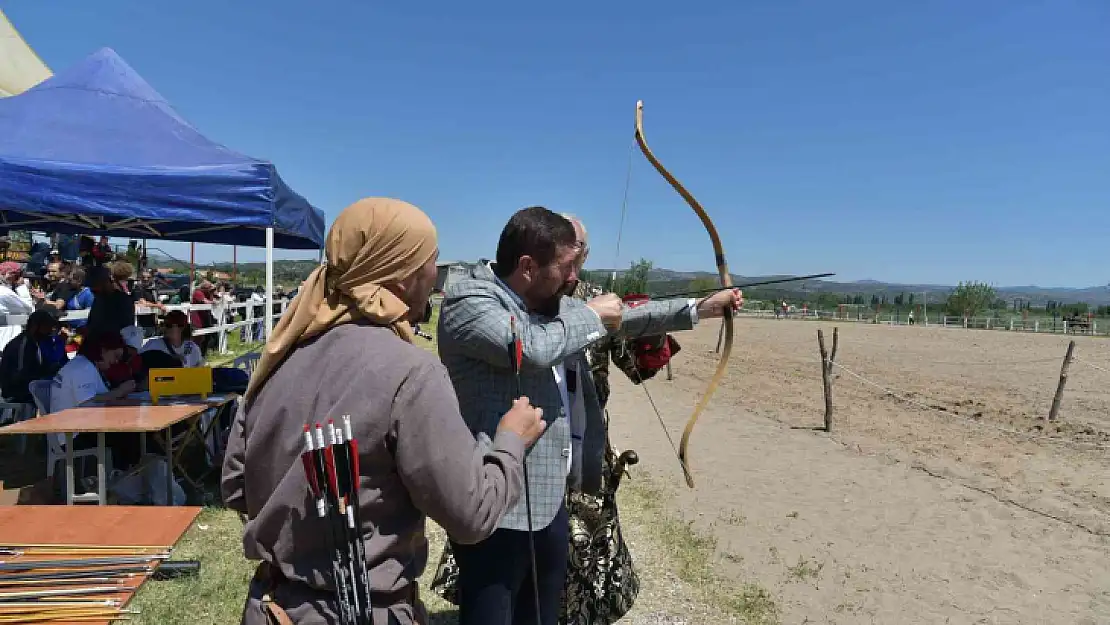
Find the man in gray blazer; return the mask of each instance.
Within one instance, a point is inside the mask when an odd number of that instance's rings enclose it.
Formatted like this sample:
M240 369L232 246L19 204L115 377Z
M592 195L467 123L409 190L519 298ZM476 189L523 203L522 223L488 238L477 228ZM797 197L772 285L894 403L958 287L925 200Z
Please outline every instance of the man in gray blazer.
M570 221L544 208L531 206L515 213L501 233L494 265L477 265L470 276L448 287L442 304L438 330L439 352L453 383L464 420L479 440L493 439L500 418L517 393L507 346L512 342L512 323L522 344L523 356L520 372L520 392L542 410L548 429L529 451L526 460L531 508L531 538L524 496L504 516L492 537L475 545L451 544L459 569L460 625L556 625L567 564L568 521L564 500L567 487L594 494L599 490L605 441L603 417L584 352L590 344L611 333L632 338L690 329L699 318L718 317L741 301L738 290L725 290L701 301L685 300L656 301L624 310L617 295L605 294L584 303L566 296L578 281L579 255L583 248ZM541 615L534 615L533 584L539 587ZM536 580L532 578L529 537L535 547Z

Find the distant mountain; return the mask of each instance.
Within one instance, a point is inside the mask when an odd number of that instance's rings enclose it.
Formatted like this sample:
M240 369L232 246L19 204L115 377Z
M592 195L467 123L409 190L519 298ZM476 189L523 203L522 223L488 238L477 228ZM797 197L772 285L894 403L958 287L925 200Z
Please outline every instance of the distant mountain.
M821 292L848 295L861 295L868 299L873 295L886 296L890 299L899 294L928 294L930 301L939 300L947 295L956 285L889 283L870 279L847 282L822 279L774 285L766 289L778 292L817 293ZM1086 303L1092 305L1110 305L1110 286L1096 286L1079 288L1027 286L995 286L998 297L1007 301L1018 299L1025 300L1035 307L1043 307L1048 300L1065 303ZM702 271L684 272L665 269L652 269L647 276L654 292L681 292L694 280L718 279L717 273ZM787 275L747 276L732 274L732 281L737 284L787 277ZM606 277L613 273L613 269L589 269L590 273L599 277ZM626 270L618 270L616 274L621 275Z

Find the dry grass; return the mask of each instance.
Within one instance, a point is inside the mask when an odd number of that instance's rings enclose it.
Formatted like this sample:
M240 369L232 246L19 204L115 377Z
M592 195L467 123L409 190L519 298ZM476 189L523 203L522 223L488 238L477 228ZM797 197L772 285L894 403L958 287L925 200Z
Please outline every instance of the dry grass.
M766 590L754 583L734 587L712 571L713 539L668 515L668 495L640 474L621 485L621 522L634 556L643 587L632 612L621 621L630 625L737 623L764 625L778 623L778 607ZM201 562L201 574L196 578L146 583L131 604L141 612L130 621L138 625L221 625L238 622L253 566L242 557L241 540L242 525L234 511L208 507L175 548L174 559L195 559ZM429 591L421 594L428 606L431 625L449 625L456 622L456 609ZM439 558L445 536L439 527L429 522L430 558L421 586L427 589Z
M668 598L664 605L674 605L676 599L684 605L682 614L690 616L696 615L703 619L689 621L710 623L735 622L756 625L773 625L779 622L779 608L770 593L757 583L749 582L738 585L716 572L713 559L717 544L713 534L696 530L691 523L681 521L671 513L672 494L641 474L622 483L620 502L623 523L629 536L639 538L635 543L649 542L641 555L641 544L632 544L642 577L654 585L669 578L677 578L673 590L677 597ZM642 591L641 602L658 600Z

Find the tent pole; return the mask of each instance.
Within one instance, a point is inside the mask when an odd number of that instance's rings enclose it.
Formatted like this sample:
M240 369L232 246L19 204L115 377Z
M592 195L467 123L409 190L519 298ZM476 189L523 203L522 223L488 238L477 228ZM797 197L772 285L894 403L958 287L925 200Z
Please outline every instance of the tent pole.
M273 295L274 291L273 278L273 267L274 231L271 226L266 229L266 299L267 305L265 309L265 337L268 340L272 333L273 327L273 315L274 311L273 306L275 302Z
M190 264L189 287L189 297L191 302L192 294L196 288L195 283L195 242L190 242Z
M233 263L232 282L237 284L237 246L233 246Z

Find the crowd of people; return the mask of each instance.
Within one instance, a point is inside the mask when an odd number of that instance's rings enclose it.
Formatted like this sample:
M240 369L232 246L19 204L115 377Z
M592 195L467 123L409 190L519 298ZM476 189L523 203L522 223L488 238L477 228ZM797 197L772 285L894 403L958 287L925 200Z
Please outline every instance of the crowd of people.
M374 625L428 623L416 584L429 559L424 519L434 519L449 535L449 552L443 555L435 589L458 605L460 625L607 625L626 613L635 597L637 580L617 522L614 494L630 454L616 454L608 439L607 374L610 353L619 353L637 378L653 375L670 332L690 329L702 319L724 316L741 305L740 291L731 288L702 299L650 301L628 306L613 292L583 300L573 297L589 249L582 222L537 206L515 213L500 234L495 262L476 266L468 277L448 287L439 313L438 356L413 345L413 325L425 318L428 298L436 282L437 236L431 220L415 206L395 199L374 198L358 201L340 214L327 235L327 263L311 274L267 343L233 423L224 459L221 487L224 504L244 515L244 555L259 562L241 617L246 625L339 623L340 606L332 573L334 558L301 465L305 430L312 422L349 415L360 453L359 500Z
M32 382L51 380L49 398L39 402L47 412L61 411L91 401L113 401L146 390L149 368L205 366L208 352L216 346L215 333L194 337L194 330L214 326L223 315L230 318L233 299L231 285L201 281L194 291L161 298L155 273L145 267L136 278L132 258L142 263L144 257L134 245L122 254L113 254L105 239L68 262L54 248L45 259L40 275L28 274L27 265L13 261L0 262L0 316L27 316L24 326L7 324L0 328L0 389L6 402L25 405L19 419L34 415L36 400L31 391ZM108 434L106 442L112 451L112 468L125 472L141 461L139 435ZM258 323L242 329L248 340L260 340L264 297L260 290L251 296L256 299ZM164 301L178 302L182 300L211 305L211 310L167 311ZM96 436L78 434L73 445L80 449L96 444ZM80 483L87 490L94 486L89 475ZM68 318L74 311L87 311L86 315Z

